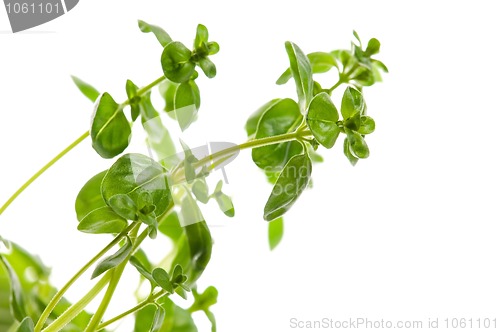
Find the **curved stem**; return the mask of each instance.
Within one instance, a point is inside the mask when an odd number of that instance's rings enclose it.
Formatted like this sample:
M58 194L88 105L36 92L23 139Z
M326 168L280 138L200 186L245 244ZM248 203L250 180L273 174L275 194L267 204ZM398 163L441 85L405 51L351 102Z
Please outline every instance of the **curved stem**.
M116 316L109 320L104 322L97 327L97 331L101 330L106 327L119 320L123 318L140 310L148 305L153 304L155 300L156 300L166 294L167 294L167 291L163 290L151 295L147 298L132 308Z
M46 328L42 332L56 332L61 330L85 308L99 293L109 281L111 277L111 273L109 272L104 275L94 287L80 300L74 304L69 308L60 316Z
M83 266L62 288L56 293L42 313L35 327L35 332L41 331L46 320L66 292L82 274L108 251L113 247L133 228L137 224L133 223L119 234L104 248Z
M60 159L80 143L89 136L89 132L85 132L67 147L58 154L45 165L30 178L4 203L2 207L0 207L0 216L4 212L17 197L28 187L40 176Z

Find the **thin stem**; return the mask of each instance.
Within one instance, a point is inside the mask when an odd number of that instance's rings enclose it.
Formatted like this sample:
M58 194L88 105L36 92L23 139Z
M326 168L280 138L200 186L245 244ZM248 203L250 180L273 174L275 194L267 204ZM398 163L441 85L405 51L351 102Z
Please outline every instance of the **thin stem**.
M42 332L56 332L61 330L83 310L99 293L109 281L111 277L111 273L109 272L104 275L94 287L80 300L74 304L69 308L46 328Z
M342 79L339 79L339 81L329 89L326 91L330 94L338 87L342 84L346 82Z
M28 187L40 176L60 159L75 147L86 138L89 136L89 132L85 132L67 147L52 159L23 184L4 204L0 209L0 216L4 212L17 197Z
M135 227L136 223L132 223L132 224L115 237L111 242L90 260L58 291L51 300L47 306L42 313L35 327L35 332L41 331L46 320L49 316L53 309L54 309L65 293L79 278L82 274L108 251L113 247L130 231Z
M97 331L101 330L106 327L123 318L140 310L148 305L153 304L155 300L156 300L166 294L167 294L167 291L163 290L162 290L154 294L150 295L150 296L132 308L116 316L109 320L104 322L97 327Z
M96 330L102 319L107 309L120 280L124 270L132 253L132 250L126 259L112 270L111 279L105 294L97 310L90 321L85 331L92 332ZM134 222L134 228L130 232L130 237L135 238L133 248L137 248L137 234L140 227L140 222Z
M40 176L53 165L65 155L79 144L86 138L91 134L88 131L83 134L66 148L57 155L38 171L16 191L4 204L0 209L0 215L4 212L19 195L27 188ZM149 84L141 88L137 91L137 95L141 96L149 91L154 87L167 79L165 76L161 76ZM118 106L122 109L131 103L128 99Z

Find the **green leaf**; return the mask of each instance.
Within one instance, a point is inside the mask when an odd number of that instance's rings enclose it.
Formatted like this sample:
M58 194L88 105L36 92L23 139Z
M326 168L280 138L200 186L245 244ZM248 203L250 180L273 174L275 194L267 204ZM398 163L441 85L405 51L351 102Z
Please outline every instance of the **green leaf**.
M109 170L102 181L101 189L102 195L108 206L111 198L112 197L119 194L127 195L134 201L137 207L139 204L139 197L145 193L151 195L153 203L156 207L155 212L156 216L161 216L173 203L168 183L167 174L161 165L147 156L139 154L126 154L118 159Z
M137 92L138 88L131 80L127 80L126 83L126 91L128 98L131 110L131 115L132 121L136 120L140 113L140 108L139 103L141 98L137 95Z
M178 306L171 300L167 297L165 297L160 300L164 303L159 303L166 311L165 318L160 330L163 332L198 332L190 312ZM134 332L146 332L150 331L155 313L155 307L151 306L147 306L139 311L136 317Z
M369 149L362 135L355 131L353 131L347 128L345 128L345 132L346 132L349 145L350 151L355 157L363 159L369 157Z
M150 331L151 332L157 332L161 331L161 328L165 319L166 312L164 308L162 306L158 305L154 316L152 325Z
M104 206L105 207L98 208L94 210L85 216L80 222L78 226L78 230L85 233L96 234L114 234L119 233L127 227L127 221L123 218L114 212L110 207Z
M310 158L305 153L291 158L282 171L264 208L264 220L271 221L281 216L289 210L307 186L308 185L312 170L312 166Z
M149 145L156 153L162 164L167 167L172 167L178 163L177 159L172 157L176 154L176 149L169 132L162 122L159 114L151 103L150 92L142 96L140 106L142 125L147 134L147 141Z
M274 104L270 105L268 109L263 113L257 126L255 137L256 139L274 136L293 132L299 125L303 118L297 103L290 98L280 100ZM296 141L287 142L260 147L252 149L252 158L256 165L261 168L270 171L280 171L292 156L302 152L302 145Z
M94 148L98 154L104 158L112 158L123 152L127 146L128 146L131 134L131 129L129 123L124 114L122 109L108 93L104 93L98 98L92 120L91 132L90 132Z
M71 76L72 79L75 84L85 97L86 97L93 102L95 102L99 96L100 94L94 87L79 78L75 76Z
M210 55L214 55L218 53L220 49L220 47L218 43L216 42L210 42L208 43L207 44L208 50L208 54Z
M32 319L30 318L32 317L25 317L22 321L17 330L15 331L20 332L34 332L34 324Z
M205 45L204 44L208 43L209 34L208 33L208 29L203 25L198 23L196 35L194 43L194 47L195 49L199 49L203 47Z
M180 42L170 42L164 49L161 56L161 63L165 77L174 82L179 83L187 82L190 78L193 73L195 68L195 64L191 61L191 57L192 53L187 47Z
M117 266L126 260L129 255L132 251L133 247L132 243L129 237L127 235L125 244L115 253L113 255L109 256L103 260L99 263L97 265L92 275L91 280L97 277L103 273Z
M360 125L358 131L360 134L364 135L371 134L375 129L375 122L371 117L364 115L360 117Z
M339 119L338 112L330 97L325 91L315 96L310 103L306 118L307 124L314 136L319 143L327 148L333 147L340 133L340 129L337 125L338 117Z
M138 21L138 25L141 31L145 33L147 33L152 32L163 47L164 47L172 41L172 40L168 34L160 27L146 23L145 21L139 20Z
M355 38L356 38L359 43L360 47L361 45L361 40L358 34L355 30L353 30L353 34Z
M337 64L335 58L331 53L321 52L314 52L307 55L311 66L312 73L324 73L329 71L333 67L337 67ZM275 84L281 85L287 83L292 77L292 73L289 67L280 77Z
M234 217L235 212L234 207L234 206L230 197L225 194L221 191L222 185L222 181L223 180L219 181L213 194L213 196L217 202L221 211L227 216L230 217Z
M138 212L138 208L134 201L127 195L123 194L118 194L113 196L109 200L109 205L113 210L117 214L126 220L130 220L135 221Z
M357 164L357 163L359 159L351 153L349 142L348 138L346 137L344 141L343 150L344 154L347 158L353 167L354 166Z
M268 239L269 245L271 250L275 249L281 241L283 237L284 229L284 221L282 217L276 219L269 222L268 227Z
M204 178L199 178L194 181L192 188L192 191L198 201L202 202L203 204L207 203L209 199L208 186Z
M207 310L205 313L212 326L211 328L211 332L216 332L217 330L216 325L216 321L215 316L212 312Z
M199 294L199 293L193 290L193 295L195 300L193 304L189 310L193 312L198 311L204 311L209 309L213 305L217 304L218 295L218 291L214 286L210 286L205 289L204 293Z
M196 177L196 171L193 164L198 161L193 154L188 146L181 139L180 142L184 151L184 166L185 178L188 183L191 183Z
M212 78L216 76L216 67L215 65L210 59L206 58L201 58L199 61L199 65L203 71L205 75L209 78Z
M306 109L312 97L313 91L313 87L312 70L311 65L307 57L298 46L291 42L286 42L285 46L289 59L291 72L296 84L297 92L299 100L300 109L305 112Z
M200 93L199 89L197 85L194 80L188 80L190 81L177 85L170 96L172 97L171 104L172 102L172 109L175 113L176 118L182 131L186 130L197 118L197 113L200 107Z
M380 49L380 42L375 38L371 38L373 39L370 39L367 46L365 50L365 56L369 57L373 55L378 53Z
M26 309L25 300L22 287L19 279L16 273L8 261L4 257L3 255L0 255L0 262L3 266L7 273L9 279L10 285L10 309L13 316L16 320L21 321L27 316Z
M142 276L149 280L152 285L152 286L156 286L157 284L151 273L149 272L147 267L143 265L141 261L135 255L130 257L129 263L133 265Z
M274 99L270 101L263 105L253 113L252 114L248 119L245 125L245 129L247 133L248 137L250 137L254 136L257 130L257 127L260 120L263 114L271 108L275 106L275 104L279 103L282 99Z
M180 223L179 217L176 211L172 211L166 218L165 217L159 225L159 229L161 233L171 238L174 242L178 241L180 237L184 235L184 231Z
M366 110L366 106L361 92L356 89L351 87L347 87L343 95L341 106L341 112L344 119L348 119L356 113L359 112L362 116Z
M157 268L153 270L152 274L153 278L158 285L169 293L172 294L174 293L174 289L172 283L171 283L169 274L163 269L161 268Z
M102 197L100 188L102 181L104 177L108 170L101 172L94 176L87 182L85 184L79 192L75 201L75 209L77 216L78 221L80 221L88 214L94 210L106 206L106 204Z

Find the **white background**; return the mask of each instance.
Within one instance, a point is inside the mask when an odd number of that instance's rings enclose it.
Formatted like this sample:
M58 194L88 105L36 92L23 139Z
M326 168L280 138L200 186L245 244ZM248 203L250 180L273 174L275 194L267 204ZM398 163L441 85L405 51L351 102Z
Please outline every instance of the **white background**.
M496 318L500 326L500 293L498 191L498 125L500 121L498 98L499 82L498 11L494 1L248 1L102 1L82 0L71 12L56 20L23 33L11 34L5 11L0 9L0 201L4 202L19 185L53 156L88 129L92 105L73 87L69 74L75 74L121 101L125 98L124 84L128 77L141 86L161 75L159 60L161 48L152 35L140 33L135 20L140 19L163 26L173 38L190 45L198 22L207 25L212 40L220 42L221 52L213 58L219 72L214 80L199 79L203 102L198 122L181 136L192 147L211 141L242 142L246 139L243 127L247 117L260 105L275 97L294 97L294 85L276 86L274 82L288 64L283 41L292 40L307 53L349 47L354 28L365 42L375 36L383 43L379 57L390 69L383 82L365 90L369 112L377 122L377 131L367 139L372 155L353 168L343 156L340 144L330 151L322 150L326 162L313 168L314 188L305 193L286 217L286 236L277 250L270 252L267 245L267 224L262 218L263 207L271 188L246 151L226 168L230 182L225 189L235 200L236 218L227 219L211 205L205 213L215 240L213 259L200 283L201 288L213 284L220 290L219 303L214 307L220 331L293 331L289 320L294 317L303 320L365 318L373 320L424 320L431 318ZM74 197L88 178L112 164L96 156L88 139L31 186L0 218L0 234L38 254L53 270L53 280L59 286L110 239L78 233L73 209ZM112 309L115 314L133 305L127 287L135 287L135 276L131 274ZM162 242L148 244L158 258L169 247ZM141 137L136 136L129 151L145 152ZM70 295L74 299L89 286L82 281ZM168 122L173 134L178 133L175 123ZM324 81L335 83L333 72Z

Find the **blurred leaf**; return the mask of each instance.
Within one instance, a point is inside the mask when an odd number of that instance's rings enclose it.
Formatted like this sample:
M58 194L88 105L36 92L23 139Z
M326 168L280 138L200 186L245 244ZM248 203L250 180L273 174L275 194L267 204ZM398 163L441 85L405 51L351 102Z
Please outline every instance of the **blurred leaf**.
M329 149L329 148L333 147L340 133L340 129L337 125L338 117L339 119L338 112L330 97L325 91L315 96L310 103L306 118L307 124L317 141L322 145Z
M25 304L25 299L22 287L18 277L16 273L8 261L4 257L3 255L0 255L0 262L3 267L6 271L10 282L10 309L12 314L17 321L21 321L27 316Z
M157 285L157 283L150 272L149 272L147 267L143 265L143 264L138 257L137 259L136 255L135 255L130 257L129 263L132 264L143 277L150 281L151 285L153 286Z
M34 332L34 324L32 319L30 318L32 317L25 317L22 321L17 330L17 332Z
M347 128L345 128L345 132L346 132L349 145L350 151L355 157L363 159L369 157L369 149L362 135L355 131L353 131Z
M299 125L303 118L297 103L291 99L283 99L272 105L264 112L260 119L255 136L256 139L274 136L293 132ZM302 145L296 141L287 142L260 147L252 149L252 158L256 165L261 168L270 171L280 171L292 156L302 152Z
M97 277L103 273L115 267L124 262L131 252L133 247L132 242L127 235L125 244L114 254L106 258L99 263L97 265L92 275L91 280Z
M188 81L193 73L196 65L191 60L192 52L184 45L180 42L173 41L167 44L162 52L161 63L165 77L166 77L173 82L179 83L183 83Z
M290 159L282 171L264 208L264 219L268 221L274 220L287 212L292 206L307 186L311 175L312 169L311 161L307 154L295 155Z
M75 209L77 216L78 221L81 221L86 215L95 210L102 207L107 206L101 194L101 184L104 177L108 170L101 172L94 176L88 181L87 181L78 194L75 203Z
M344 145L343 148L344 154L347 158L353 167L354 166L357 164L357 163L359 159L351 153L349 142L348 138L346 137L344 141Z
M360 134L364 135L371 134L375 129L375 122L371 117L364 115L360 117L360 125L358 131Z
M90 132L93 147L100 156L104 158L112 158L123 152L126 148L128 146L131 134L131 129L128 121L123 113L122 109L108 93L103 93L97 101L92 120L91 132Z
M85 233L98 234L114 234L119 233L126 228L128 224L127 221L120 216L115 213L110 207L104 206L105 207L98 208L94 210L85 216L81 221L78 226L78 230Z
M214 197L217 202L220 209L226 216L230 217L234 217L235 213L234 204L233 206L232 200L229 196L223 193L221 189L222 187L222 180L220 180L217 185L215 190L212 196Z
M208 78L212 78L216 76L216 67L215 65L210 59L206 58L202 58L199 60L199 64L204 73Z
M72 79L75 84L85 97L86 97L93 102L95 102L99 96L100 94L94 87L79 78L75 76L71 76Z
M248 119L245 126L245 129L247 133L248 137L250 137L254 136L257 130L257 127L260 120L263 114L273 107L283 99L273 99L262 106L253 113L252 114Z
M208 29L203 25L198 23L196 35L194 43L194 48L197 49L202 48L205 43L208 43L209 34L208 33Z
M165 318L159 331L164 332L198 332L198 331L191 315L187 310L183 309L176 305L168 297L164 297L159 304L165 309ZM147 306L139 311L136 315L136 318L134 332L149 332L152 325L156 310L154 306Z
M152 325L150 331L153 332L157 332L161 331L161 328L165 319L166 312L164 308L162 306L158 305L154 316Z
M370 39L367 46L365 50L365 56L369 57L373 55L378 53L380 49L380 42L375 38L371 38L373 39Z
M127 80L126 83L126 91L130 106L131 110L131 115L132 121L136 120L140 113L140 108L139 103L141 98L137 95L137 92L138 88L131 80Z
M312 97L313 91L312 69L309 60L298 46L291 42L286 42L285 46L289 59L291 72L296 84L297 91L300 108L304 113Z
M138 25L141 31L145 33L147 33L152 32L163 47L167 46L166 45L172 41L172 40L168 34L161 28L157 26L149 24L144 21L140 20L138 20Z
M191 80L187 82L176 85L171 94L166 96L166 102L171 104L172 111L174 111L177 120L182 131L186 130L197 118L197 113L200 107L200 91L195 81ZM172 100L168 99L172 98Z
M147 193L152 196L153 204L156 206L155 213L158 216L162 215L173 202L171 195L166 172L160 164L145 155L137 154L126 154L118 159L111 167L102 181L101 190L104 200L109 204L110 199L114 196L120 194L128 195L138 206L139 198L143 193Z
M208 191L209 191L205 178L199 178L194 181L192 188L192 191L198 201L205 204L207 203L209 199L209 195Z
M268 226L268 239L269 245L271 250L275 249L281 241L283 237L284 229L284 221L282 217L269 221Z

